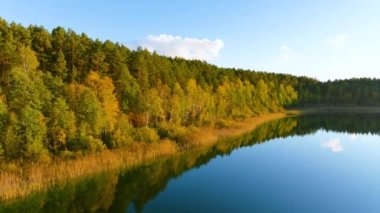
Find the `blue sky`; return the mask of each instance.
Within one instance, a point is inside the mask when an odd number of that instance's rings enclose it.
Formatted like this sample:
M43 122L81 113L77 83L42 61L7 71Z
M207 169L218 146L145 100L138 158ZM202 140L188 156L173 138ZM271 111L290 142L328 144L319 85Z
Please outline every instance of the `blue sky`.
M203 59L219 66L242 68L314 77L322 80L358 77L380 77L380 58L378 53L380 49L380 1L376 0L266 0L184 0L178 1L166 0L106 1L74 0L56 1L0 0L0 16L7 20L27 25L31 24L42 25L50 30L57 26L69 27L78 32L84 32L93 38L116 41L133 48L140 45L163 54Z

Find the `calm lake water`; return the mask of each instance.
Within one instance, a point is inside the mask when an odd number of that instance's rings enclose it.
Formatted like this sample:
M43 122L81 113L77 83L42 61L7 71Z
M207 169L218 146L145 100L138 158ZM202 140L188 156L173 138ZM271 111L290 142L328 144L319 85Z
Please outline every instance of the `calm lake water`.
M158 161L152 164L119 174L107 173L64 186L56 187L48 192L34 195L24 200L6 205L0 205L0 212L380 212L380 114L321 114L282 119L265 124L248 134L232 139L221 141L212 147L188 152Z

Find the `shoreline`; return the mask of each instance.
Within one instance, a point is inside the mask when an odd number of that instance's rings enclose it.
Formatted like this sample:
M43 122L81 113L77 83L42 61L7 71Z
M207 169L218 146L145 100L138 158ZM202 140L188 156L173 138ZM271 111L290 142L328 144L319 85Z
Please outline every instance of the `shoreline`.
M351 105L331 106L320 106L316 105L316 106L301 107L297 108L291 108L287 110L290 111L295 111L299 113L300 115L318 113L380 113L380 106L361 106Z
M254 130L257 126L270 121L300 114L300 112L295 110L267 114L245 119L240 121L230 121L229 127L217 128L205 127L190 136L197 141L193 147L187 148L179 148L176 143L168 140L163 140L156 144L138 143L134 144L127 148L111 150L106 150L74 159L60 159L47 163L32 163L25 167L20 167L13 163L2 164L3 169L0 173L0 202L9 203L26 197L34 193L42 192L55 185L64 184L82 179L87 177L105 172L115 171L118 172L125 170L131 169L151 163L158 159L182 153L199 148L206 148L217 143L219 140L237 136Z
M72 159L57 159L47 163L30 163L25 167L21 167L14 163L7 163L0 166L2 169L0 173L0 202L10 203L15 200L24 198L31 194L45 191L54 185L65 184L100 173L114 171L118 172L131 169L151 163L159 159L177 154L185 153L191 150L203 148L204 149L215 144L222 139L232 138L252 131L260 125L270 121L293 116L320 113L380 113L380 107L340 106L317 106L319 107L301 108L294 108L288 109L282 112L270 113L237 121L226 121L230 123L225 127L218 128L214 127L207 127L199 128L199 131L189 136L197 142L187 147L179 147L175 142L165 139L157 143L150 144L146 143L136 143L127 148L123 148L112 150L104 150L100 152L79 157Z

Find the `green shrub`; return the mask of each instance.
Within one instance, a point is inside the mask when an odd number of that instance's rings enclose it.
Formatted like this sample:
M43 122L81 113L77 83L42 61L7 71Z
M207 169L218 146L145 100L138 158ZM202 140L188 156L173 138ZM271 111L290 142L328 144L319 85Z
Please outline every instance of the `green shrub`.
M158 131L161 137L164 138L168 138L176 142L177 143L182 143L183 141L184 136L187 134L187 130L185 127L174 124L167 123L163 123L158 127Z
M70 139L67 146L70 151L79 152L89 152L87 153L95 152L99 151L105 148L105 146L101 140L92 136L84 126L81 127L83 128L80 128L78 133L76 137L72 139Z
M64 150L64 151L60 153L60 157L62 157L64 159L74 159L75 157L75 153L72 153L74 152L68 150Z
M190 145L195 144L198 136L199 130L197 127L193 126L185 127L174 124L172 124L164 123L160 125L158 129L161 137L166 137L180 145L184 146L185 145Z
M130 123L126 115L121 115L111 136L110 145L109 143L109 148L114 148L125 147L133 143L134 140L132 136L133 136L133 127Z
M156 130L153 129L148 127L144 127L140 128L137 128L134 132L134 136L133 138L137 141L149 143L154 143L159 141L160 139L160 138Z

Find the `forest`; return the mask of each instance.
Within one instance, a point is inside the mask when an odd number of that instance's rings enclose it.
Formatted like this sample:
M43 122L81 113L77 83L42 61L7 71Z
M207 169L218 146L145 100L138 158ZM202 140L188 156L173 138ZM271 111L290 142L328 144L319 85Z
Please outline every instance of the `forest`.
M297 105L307 106L308 105L348 105L371 106L380 106L380 79L360 78L352 78L354 79L349 79L329 81L325 82L314 81L304 81L304 84L298 86L297 91L300 96Z
M56 156L69 158L108 149L126 147L133 143L158 143L165 138L179 144L187 135L203 126L223 126L225 121L258 115L282 110L284 106L297 100L297 93L292 86L297 79L292 76L232 69L223 69L202 61L164 57L140 48L132 50L121 44L108 41L93 40L83 33L79 35L72 30L58 27L50 32L41 26L25 26L0 20L0 132L2 139L0 143L0 157L6 161L47 161Z
M55 157L71 158L105 150L127 147L135 143L159 143L164 140L169 140L181 147L188 141L187 136L202 127L223 127L231 120L236 120L274 112L284 111L285 106L300 106L318 104L340 104L377 105L380 100L380 81L375 79L357 79L322 82L312 78L231 68L221 68L203 61L161 56L141 48L133 50L120 43L89 38L85 33L79 34L70 29L57 27L50 31L41 26L32 26L25 27L16 23L10 23L0 18L0 136L0 158L5 161L49 161Z

